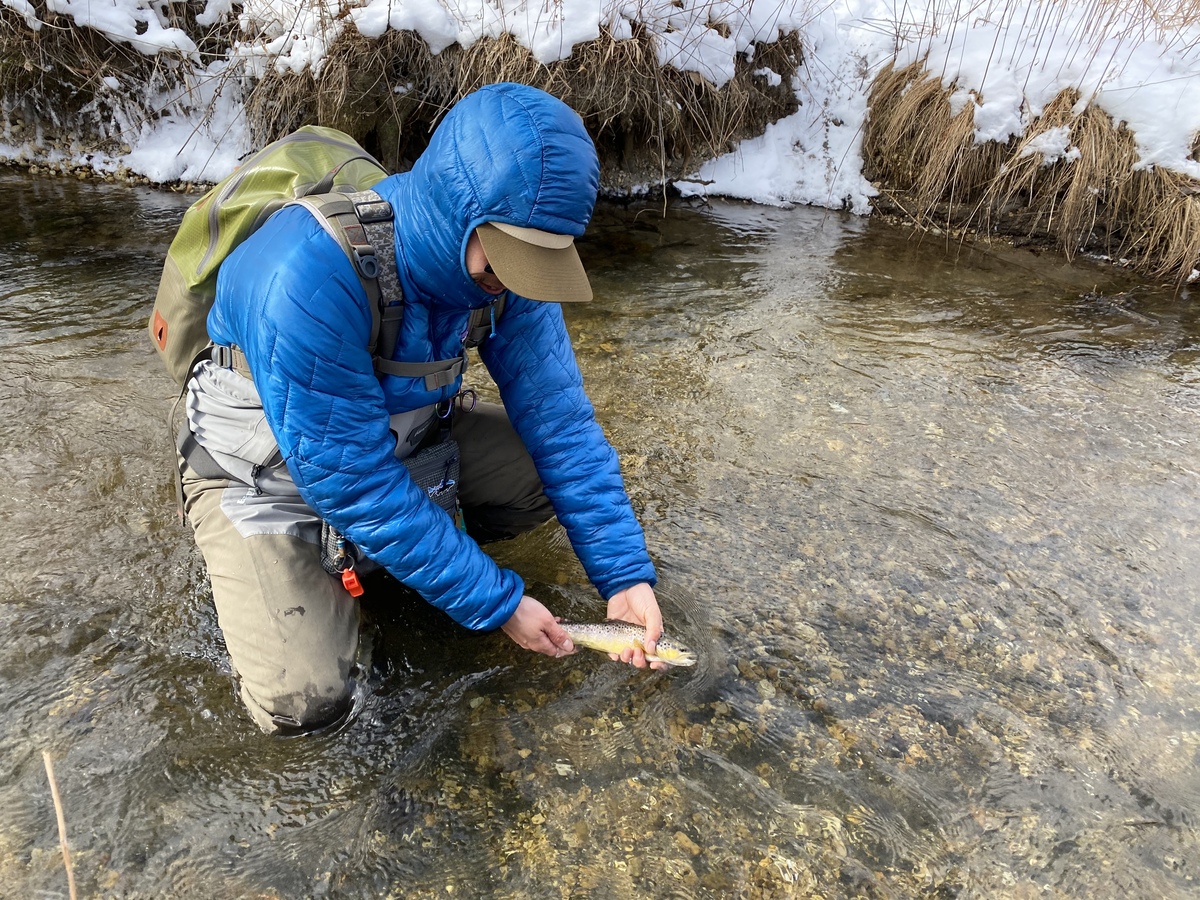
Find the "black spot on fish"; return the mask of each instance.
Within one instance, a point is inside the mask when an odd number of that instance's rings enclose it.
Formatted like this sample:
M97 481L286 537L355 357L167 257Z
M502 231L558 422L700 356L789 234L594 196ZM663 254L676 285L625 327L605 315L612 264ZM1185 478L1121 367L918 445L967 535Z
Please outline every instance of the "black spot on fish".
M302 616L305 614L305 610L303 606L297 606L284 610L284 615L289 616L294 614L298 614Z

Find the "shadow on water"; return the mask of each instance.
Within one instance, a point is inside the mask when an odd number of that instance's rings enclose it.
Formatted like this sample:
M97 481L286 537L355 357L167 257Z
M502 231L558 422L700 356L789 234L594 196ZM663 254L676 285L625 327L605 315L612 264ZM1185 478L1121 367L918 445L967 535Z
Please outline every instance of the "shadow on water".
M0 760L0 896L66 896L41 749L54 752L83 897L1032 897L1187 897L1196 890L1200 804L1200 620L1195 613L1200 329L1190 300L1131 284L1117 270L916 239L885 224L803 209L603 207L582 246L598 302L565 310L598 416L621 453L627 483L657 561L668 628L700 654L696 669L640 674L587 650L561 661L527 655L500 636L468 634L386 577L375 579L366 607L371 658L355 719L328 735L281 741L260 736L238 706L199 559L175 518L165 414L174 393L145 340L144 324L167 242L190 197L11 175L0 177L3 290L0 450L9 478L0 499ZM553 525L494 549L558 615L584 620L604 615L560 529Z

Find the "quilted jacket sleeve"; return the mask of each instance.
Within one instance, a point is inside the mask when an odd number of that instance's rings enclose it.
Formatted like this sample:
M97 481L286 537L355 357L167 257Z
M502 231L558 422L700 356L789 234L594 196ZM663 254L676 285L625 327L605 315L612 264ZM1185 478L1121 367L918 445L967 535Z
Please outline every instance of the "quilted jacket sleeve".
M303 208L288 208L276 215L237 249L221 267L217 301L209 326L215 340L237 344L246 353L268 420L303 499L323 518L342 531L366 554L465 627L491 630L508 620L522 596L524 585L515 573L501 569L414 485L396 456L384 400L367 347L371 320L365 295L345 255Z
M512 297L495 333L482 345L481 354L499 388L509 416L533 458L546 491L592 583L606 600L620 590L641 582L655 583L655 572L621 478L617 456L599 426L585 391L559 305Z

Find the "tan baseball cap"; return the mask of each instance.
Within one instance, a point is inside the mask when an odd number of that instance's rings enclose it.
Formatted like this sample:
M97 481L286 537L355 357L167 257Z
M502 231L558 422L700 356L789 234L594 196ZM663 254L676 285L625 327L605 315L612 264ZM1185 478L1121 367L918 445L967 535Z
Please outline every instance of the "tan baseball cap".
M593 292L571 235L564 235L496 222L487 222L476 228L479 238L493 271L506 288L523 297L534 300L550 302L583 302L592 300Z

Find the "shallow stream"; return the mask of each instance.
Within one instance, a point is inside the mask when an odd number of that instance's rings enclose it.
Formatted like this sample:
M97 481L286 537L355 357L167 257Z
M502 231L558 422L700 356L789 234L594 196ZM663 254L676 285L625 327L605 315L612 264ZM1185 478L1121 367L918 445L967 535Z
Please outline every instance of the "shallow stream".
M1200 892L1200 380L1200 318L1192 298L1140 286L1116 268L999 248L973 251L950 239L813 209L780 210L737 205L603 207L582 248L598 299L566 310L582 369L653 550L669 630L700 652L696 669L642 673L586 650L562 661L529 655L499 635L472 635L400 591L371 599L372 680L356 719L337 733L288 741L260 735L236 699L198 555L175 514L166 418L173 387L151 350L144 326L168 241L191 196L4 173L0 178L0 349L0 457L6 473L0 508L0 897L68 896L43 749L53 756L81 898L685 897L991 897L1184 898ZM554 526L494 550L560 616L599 619L605 609Z

